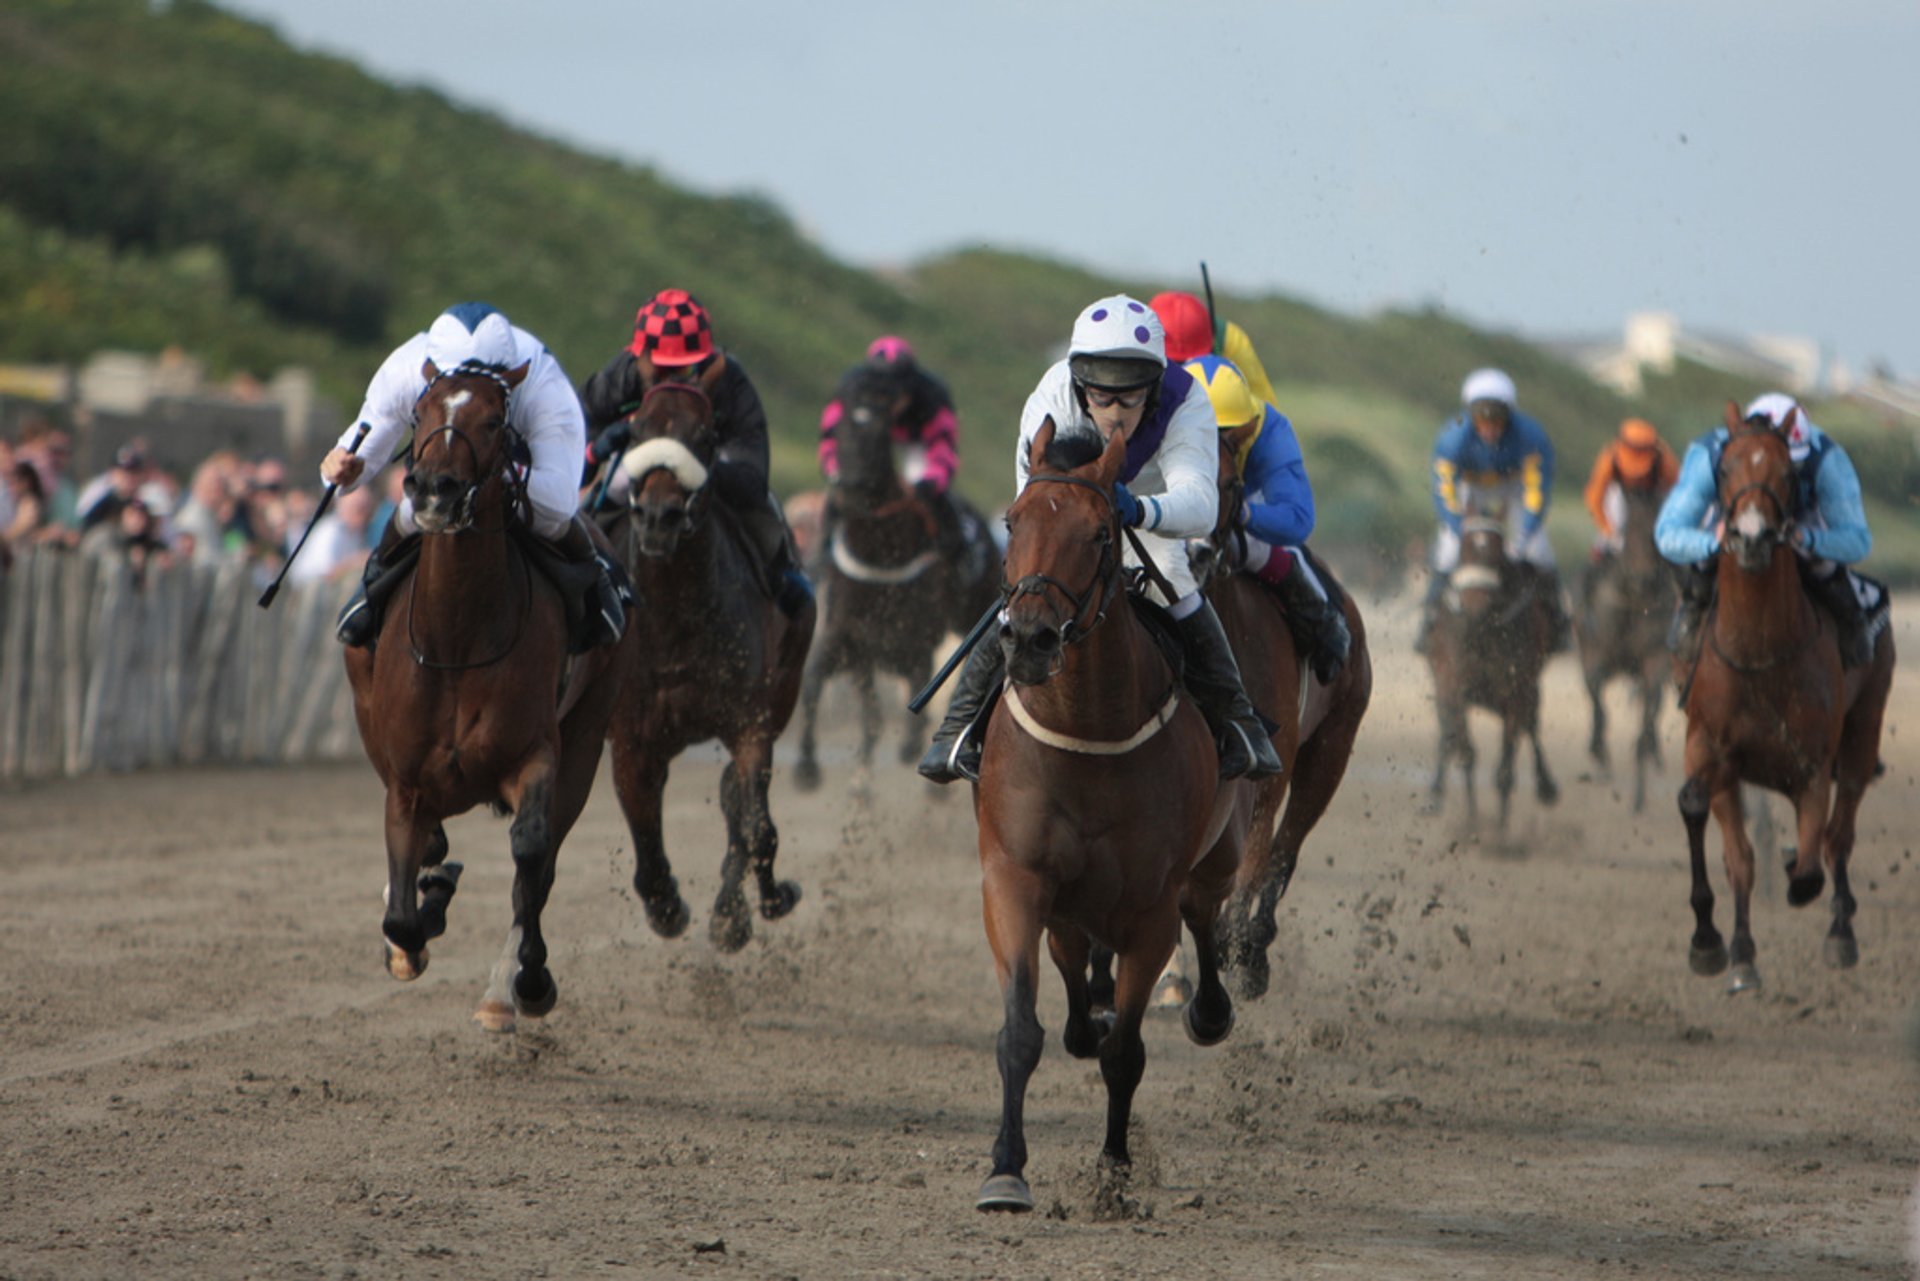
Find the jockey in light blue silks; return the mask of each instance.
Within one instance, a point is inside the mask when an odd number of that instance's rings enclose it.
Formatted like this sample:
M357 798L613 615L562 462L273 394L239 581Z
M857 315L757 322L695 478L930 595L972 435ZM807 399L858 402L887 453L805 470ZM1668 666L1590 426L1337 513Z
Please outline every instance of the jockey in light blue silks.
M1863 608L1859 581L1847 567L1867 557L1871 547L1857 472L1843 448L1818 428L1790 396L1776 392L1760 396L1748 405L1742 417L1786 433L1795 476L1798 512L1791 536L1808 593L1835 616L1843 665L1853 668L1871 661L1878 625ZM1730 432L1722 425L1698 438L1687 448L1676 484L1663 505L1654 530L1657 547L1664 558L1681 568L1679 600L1668 646L1689 663L1696 651L1702 623L1714 594L1714 558L1721 546L1722 529L1718 498L1718 465Z
M1242 569L1273 589L1280 598L1297 643L1322 684L1331 684L1345 664L1352 641L1342 612L1333 605L1302 549L1314 526L1317 512L1301 448L1290 421L1271 403L1260 400L1239 368L1224 357L1205 354L1183 365L1206 391L1221 431L1253 429L1238 444L1234 463L1244 485L1240 510L1232 516L1232 531L1219 551L1229 569Z
M1048 418L1059 434L1096 433L1104 442L1119 432L1127 441L1126 461L1112 497L1121 524L1141 531L1147 553L1173 590L1173 599L1160 601L1174 620L1186 653L1185 684L1219 741L1221 777L1266 777L1283 770L1264 723L1245 695L1238 668L1217 615L1201 593L1188 560L1185 542L1211 533L1218 509L1218 443L1214 411L1205 393L1182 367L1168 365L1162 323L1147 305L1123 294L1090 303L1074 322L1067 357L1048 369L1025 404L1016 452L1016 491L1026 488L1030 447ZM948 711L918 769L936 783L977 776L980 745L968 730L1004 674L1003 648L990 641L973 648L950 702ZM1139 563L1129 544L1126 563Z
M1461 527L1470 497L1477 506L1494 499L1505 509L1507 527L1505 549L1509 561L1527 571L1548 603L1553 632L1552 650L1557 653L1571 647L1571 625L1562 598L1557 566L1546 528L1554 466L1554 449L1539 422L1518 411L1514 382L1505 372L1491 368L1473 371L1462 384L1462 411L1441 428L1432 455L1432 497L1439 525L1432 551L1431 570L1415 650L1424 654L1435 613L1452 571L1459 565Z

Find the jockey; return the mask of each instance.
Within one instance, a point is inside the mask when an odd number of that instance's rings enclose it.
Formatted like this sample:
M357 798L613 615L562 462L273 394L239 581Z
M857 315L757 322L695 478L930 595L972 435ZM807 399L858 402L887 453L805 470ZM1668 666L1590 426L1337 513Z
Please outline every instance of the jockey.
M1221 356L1206 355L1183 364L1209 395L1220 430L1254 427L1251 437L1239 446L1235 464L1246 486L1240 510L1232 519L1233 532L1220 551L1230 569L1246 569L1277 592L1304 652L1321 684L1330 684L1344 665L1352 642L1348 628L1300 549L1315 526L1315 505L1300 446L1289 420L1269 402L1258 401L1237 368Z
M873 340L862 363L847 371L821 417L818 459L823 476L832 483L839 473L837 428L845 416L844 402L862 380L881 380L888 389L892 406L891 439L902 449L901 470L933 518L939 551L951 564L961 561L969 551L959 511L949 493L957 470L957 417L947 386L919 364L907 339L889 335Z
M1219 741L1221 777L1264 777L1282 772L1266 726L1246 696L1232 652L1218 618L1195 582L1184 540L1210 534L1217 515L1219 455L1213 407L1185 369L1166 363L1164 333L1156 315L1144 304L1123 294L1092 302L1074 321L1067 358L1048 368L1023 409L1016 459L1016 490L1026 488L1031 443L1049 417L1060 432L1096 432L1107 440L1118 431L1129 443L1127 462L1112 497L1122 525L1142 530L1149 554L1177 595L1166 604L1187 651L1186 685ZM997 643L983 643L972 649L943 721L918 769L936 783L978 777L979 747L967 731L1004 674L1004 652ZM1125 559L1137 564L1130 546Z
M424 333L414 335L388 356L371 379L356 423L370 428L359 452L349 452L356 429L350 428L321 462L321 478L347 492L382 467L412 428L416 404L436 379L459 372L526 373L508 397L508 422L524 440L532 462L526 484L532 530L574 563L595 562L599 570L584 640L587 648L615 643L624 631L627 602L624 575L597 548L577 508L578 457L586 439L579 403L564 370L540 341L485 302L467 302L446 309ZM368 599L367 589L382 577L403 540L418 533L410 497L401 499L364 569L361 587L342 612L336 634L349 647L367 646L379 635L380 601Z
M1603 446L1596 458L1584 495L1586 505L1597 530L1593 549L1595 561L1618 553L1622 546L1626 494L1637 491L1663 495L1672 488L1679 475L1679 461L1651 424L1637 417L1624 420L1615 439Z
M585 453L588 475L626 449L633 437L628 415L638 408L647 391L660 382L697 383L716 364L721 369L708 391L719 445L711 482L720 499L738 516L766 571L768 590L783 613L794 618L813 597L812 587L797 561L780 504L769 487L769 427L760 397L737 357L716 347L707 311L687 290L672 288L662 290L637 311L633 341L587 380L580 394L590 430L597 433ZM608 492L623 493L628 480L616 471Z
M1748 422L1759 420L1777 431L1786 429L1798 492L1799 517L1792 527L1791 542L1800 559L1801 578L1809 593L1835 616L1843 665L1854 668L1872 660L1875 641L1851 571L1845 568L1865 558L1872 549L1857 472L1844 449L1814 424L1792 398L1782 393L1767 393L1748 405L1743 415ZM1713 560L1720 548L1722 531L1718 500L1718 466L1729 432L1722 425L1689 444L1677 482L1662 508L1654 533L1661 556L1680 568L1680 599L1668 640L1670 649L1690 663L1715 584Z
M1200 356L1219 355L1230 361L1262 404L1275 404L1278 398L1248 335L1237 323L1228 321L1218 335L1210 309L1198 298L1188 292L1168 291L1154 296L1150 303L1165 328L1168 360L1184 364Z
M1507 555L1512 562L1525 568L1547 600L1553 635L1552 651L1565 651L1571 644L1571 625L1562 600L1558 571L1545 525L1554 467L1554 449L1539 422L1518 412L1514 382L1505 372L1490 368L1473 371L1462 384L1462 411L1440 429L1432 455L1433 500L1439 523L1415 651L1425 654L1435 611L1460 554L1460 534L1468 496L1503 498L1507 516Z

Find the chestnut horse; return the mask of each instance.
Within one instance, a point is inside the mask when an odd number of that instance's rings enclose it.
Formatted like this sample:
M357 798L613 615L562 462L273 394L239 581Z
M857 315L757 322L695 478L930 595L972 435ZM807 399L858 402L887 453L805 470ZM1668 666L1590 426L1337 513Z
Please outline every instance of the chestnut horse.
M611 728L614 783L636 847L634 884L654 931L668 938L684 932L690 918L663 845L662 800L671 762L686 746L717 737L731 757L721 781L721 805L727 828L727 849L708 933L722 951L737 951L750 939L753 926L741 884L749 868L756 878L760 914L769 921L787 915L801 896L796 884L773 877L778 838L768 802L774 743L791 716L816 618L812 603L789 620L764 590L754 556L737 521L709 486L718 447L711 403L704 388L663 382L650 389L632 417L634 437L620 465L632 482L621 551L643 606L635 615L636 643Z
M389 973L405 981L427 968L427 941L441 934L461 865L448 862L443 820L484 804L512 816L513 925L475 1018L492 1031L512 1030L516 1016L545 1016L558 998L540 924L561 844L589 796L620 678L619 647L595 650L569 661L566 610L559 589L537 571L519 544L528 501L514 462L519 437L506 418L508 399L525 373L441 372L427 364L428 386L419 398L406 487L423 538L410 585L395 593L374 648L347 648L345 661L364 749L386 788L385 826L389 876L383 925Z
M1626 676L1637 695L1640 709L1639 730L1634 745L1633 811L1643 811L1649 767L1660 764L1658 721L1670 660L1664 637L1675 597L1669 570L1659 556L1654 540L1654 526L1666 491L1633 490L1625 492L1625 519L1621 529L1622 547L1618 553L1591 567L1577 626L1580 659L1592 713L1589 753L1603 773L1610 773L1604 693L1608 682Z
M807 663L801 693L802 725L794 781L808 791L821 782L815 727L821 694L829 678L843 672L854 676L861 700L860 767L870 768L881 725L881 713L873 682L878 671L903 677L909 695L922 687L932 673L935 650L950 631L964 634L995 602L1000 558L983 521L966 508L973 522L971 564L948 564L939 553L934 518L924 501L903 483L895 464L891 431L897 393L887 378L877 375L855 381L843 395L844 416L837 429L839 468L828 489L829 530L811 566L823 606L821 630ZM899 762L914 765L925 747L925 718L904 709Z
M1443 805L1446 770L1453 759L1461 761L1469 826L1478 820L1474 772L1476 756L1467 725L1470 706L1492 711L1502 722L1501 752L1494 776L1499 799L1499 829L1504 832L1509 822L1518 742L1524 735L1532 744L1537 800L1543 805L1554 805L1560 793L1547 765L1539 736L1540 679L1550 651L1552 630L1547 602L1538 594L1527 570L1506 557L1503 512L1479 510L1470 500L1462 526L1460 560L1444 593L1431 632L1428 659L1433 676L1439 727L1438 758L1424 812L1437 814Z
M1102 1176L1130 1171L1128 1132L1132 1100L1146 1062L1141 1026L1156 979L1175 948L1183 919L1199 957L1200 983L1184 1019L1189 1036L1199 1044L1216 1044L1231 1030L1234 1010L1216 965L1215 920L1232 887L1255 797L1245 782L1221 783L1211 731L1125 594L1121 531L1111 496L1127 447L1119 433L1104 447L1090 432L1056 439L1049 419L1030 446L1030 482L1008 511L1007 601L997 641L1006 652L1008 685L987 726L975 805L983 879L983 918L1003 997L1004 1020L997 1047L1004 1102L991 1173L976 1202L980 1209L1030 1210L1034 1202L1025 1178L1024 1099L1045 1038L1035 1013L1041 933L1066 986L1065 1048L1077 1058L1098 1055L1108 1097ZM1112 1025L1093 1019L1087 966L1094 939L1116 952L1118 968Z
M1797 812L1798 854L1788 865L1788 902L1797 907L1813 902L1824 888L1823 858L1834 874L1833 917L1823 952L1828 965L1846 969L1859 959L1851 922L1856 908L1848 873L1858 806L1878 767L1880 734L1895 661L1891 629L1880 635L1870 664L1843 671L1834 624L1806 595L1790 537L1801 511L1786 435L1794 423L1790 416L1782 430L1742 421L1731 403L1725 416L1730 437L1723 449L1717 481L1724 535L1715 570L1717 594L1686 701L1685 781L1678 800L1688 835L1695 928L1689 948L1693 972L1712 976L1728 968L1730 954L1712 920L1714 898L1706 873L1704 846L1709 811L1721 829L1727 877L1735 899L1731 992L1759 987L1749 912L1754 876L1753 849L1745 831L1739 784L1747 781L1786 796Z
M1279 725L1271 740L1286 768L1282 774L1252 782L1257 797L1247 840L1247 853L1221 921L1222 961L1239 995L1252 1000L1266 993L1270 976L1267 950L1277 936L1275 912L1298 864L1301 847L1339 788L1371 696L1373 675L1363 622L1356 601L1344 591L1338 593L1352 641L1347 662L1331 685L1322 686L1298 652L1278 594L1248 573L1218 572L1218 559L1206 589L1232 645L1249 699ZM1232 525L1243 491L1235 459L1256 425L1223 432L1220 518L1210 542L1218 548L1235 535ZM1314 569L1324 582L1332 582L1327 569L1315 560Z

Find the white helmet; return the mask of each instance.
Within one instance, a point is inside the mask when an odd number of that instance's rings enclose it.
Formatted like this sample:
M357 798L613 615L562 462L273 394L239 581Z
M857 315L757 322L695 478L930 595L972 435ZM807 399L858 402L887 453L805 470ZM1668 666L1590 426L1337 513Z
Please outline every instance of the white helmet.
M490 305L482 302L468 302L449 308L435 319L427 334L427 356L441 372L451 372L463 366L475 366L502 371L519 364L512 328L504 315Z
M1474 401L1486 400L1497 401L1506 405L1510 411L1517 408L1517 396L1513 380L1503 371L1492 368L1484 368L1470 373L1463 383L1461 395L1463 405L1471 405Z
M1108 390L1127 390L1157 381L1166 367L1164 328L1158 316L1148 305L1123 294L1097 300L1082 311L1074 323L1069 348L1069 365L1076 383Z

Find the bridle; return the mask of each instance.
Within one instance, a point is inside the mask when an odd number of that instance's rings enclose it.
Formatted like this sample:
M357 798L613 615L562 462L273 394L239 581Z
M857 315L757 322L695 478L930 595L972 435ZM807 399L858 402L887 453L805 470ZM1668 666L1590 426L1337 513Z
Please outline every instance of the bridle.
M1789 541L1797 504L1791 496L1783 498L1769 481L1755 481L1742 486L1721 500L1722 517L1728 526L1721 549L1737 555L1742 547L1756 542L1762 548L1785 544ZM1732 527L1735 510L1747 496L1756 492L1772 504L1775 519L1769 520L1761 535L1751 537L1735 532ZM1737 442L1751 439L1763 432L1780 439L1772 427L1757 427L1753 430L1736 435L1731 434L1721 454L1717 487L1723 489L1728 482L1727 453ZM1791 478L1791 461L1787 474Z
M1077 485L1098 494L1108 508L1108 536L1102 543L1100 557L1091 579L1085 588L1077 592L1059 579L1044 573L1031 573L1010 585L1003 580L1000 593L1007 607L1025 595L1043 596L1049 589L1057 591L1071 603L1073 608L1061 630L1062 649L1081 640L1104 620L1119 581L1120 554L1118 535L1119 521L1111 493L1105 486L1077 475L1031 475L1028 484L1054 483ZM1095 617L1083 627L1079 623L1091 604L1096 606L1096 593L1098 597Z
M686 508L686 521L689 528L699 525L711 506L714 458L701 458L689 444L669 435L634 440L628 451L628 456L655 440L667 440L686 448L706 471L700 485L690 488ZM657 397L671 392L691 397L697 402L700 415L699 425L709 436L714 414L711 398L698 384L678 381L661 381L648 388L634 412L635 418ZM672 468L668 462L660 461L636 474L629 472L628 504L631 511L643 480L654 471Z
M509 493L508 510L529 511L525 479L513 477L508 466L524 440L508 418L514 388L499 372L483 367L463 367L438 373L421 392L412 406L414 433L409 449L406 468L410 477L415 469L422 448L436 439L444 437L449 451L457 441L478 466L479 450L465 430L449 420L422 437L417 431L419 407L440 380L456 377L485 377L496 383L504 393L499 422L503 440L490 466L461 492L452 505L452 517L447 527L433 532L437 534L457 534L474 528L479 495L496 477L506 476Z

